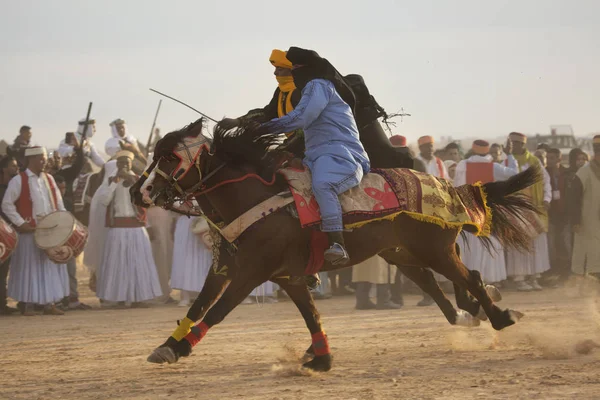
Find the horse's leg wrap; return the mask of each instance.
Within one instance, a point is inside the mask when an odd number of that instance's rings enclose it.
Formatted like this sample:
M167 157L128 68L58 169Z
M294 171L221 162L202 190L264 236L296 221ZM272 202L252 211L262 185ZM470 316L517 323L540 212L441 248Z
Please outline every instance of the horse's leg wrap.
M178 342L185 338L190 332L191 328L194 326L195 322L190 319L186 317L184 319L179 322L178 326L172 334L171 337L177 341Z
M312 334L312 346L315 356L320 356L327 355L331 353L326 334L322 331Z
M193 347L200 342L207 332L210 327L204 322L200 322L199 324L192 327L189 332L185 337L185 338L190 344Z

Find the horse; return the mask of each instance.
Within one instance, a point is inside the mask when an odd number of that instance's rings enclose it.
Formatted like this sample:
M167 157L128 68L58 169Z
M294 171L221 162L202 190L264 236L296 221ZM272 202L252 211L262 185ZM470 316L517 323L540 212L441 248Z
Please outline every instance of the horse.
M216 129L212 143L201 134L201 122L196 122L181 130L170 133L157 144L153 162L146 174L153 170L155 174L146 189L156 205L168 206L179 196L193 195L207 200L225 222L230 223L247 210L283 190L286 185L273 177L270 181L264 178L272 173L273 153L268 151L278 142L274 135L256 135L252 127L244 126L233 132ZM201 324L192 326L188 320L157 350L161 358L169 362L177 360L181 347L192 346L200 341L210 327L218 323L258 285L269 279L303 270L310 231L301 228L297 220L285 210L278 210L254 225L238 239L235 264L244 266L236 270L235 279L224 275L220 283L210 287L211 295L201 293L197 300L207 304L194 312ZM426 267L443 274L462 290L467 290L476 298L495 329L500 330L515 323L522 314L511 310L501 310L490 298L477 271L469 271L461 262L455 247L456 238L461 229L456 227L445 227L415 219L405 214L398 214L395 219L371 222L346 234L351 266L379 253L391 264L418 266L404 269L424 289L432 289L425 285L434 279ZM517 224L511 224L509 216L518 216L523 211L536 212L535 208L528 199L516 193L537 181L540 176L538 170L530 169L505 182L488 183L482 186L487 198L487 204L494 214L492 231L506 247L526 249L529 242L527 231ZM306 367L327 371L331 366L331 357L325 334L320 330L315 333L310 327L316 356ZM144 181L132 186L132 193L137 204L143 204L139 190ZM322 270L332 270L338 267L325 264ZM189 140L200 144L191 149ZM208 278L205 289L209 286Z

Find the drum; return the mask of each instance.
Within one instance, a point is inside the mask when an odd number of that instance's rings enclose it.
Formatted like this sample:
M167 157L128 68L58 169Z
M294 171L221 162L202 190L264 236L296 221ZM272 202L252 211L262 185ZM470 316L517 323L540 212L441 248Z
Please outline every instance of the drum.
M18 241L18 235L15 229L8 223L0 217L0 264L7 260L15 249L17 245Z
M88 236L88 229L74 217L71 213L64 211L57 211L46 216L38 222L34 236L36 244L40 249L45 250L49 258L54 262L58 264L63 264L79 255L84 249Z

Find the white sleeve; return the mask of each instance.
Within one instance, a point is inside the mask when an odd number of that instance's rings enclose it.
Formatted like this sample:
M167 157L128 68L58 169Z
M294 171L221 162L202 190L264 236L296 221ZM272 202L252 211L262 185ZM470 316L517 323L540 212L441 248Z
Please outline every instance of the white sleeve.
M466 177L467 161L463 160L458 163L458 164L455 171L454 186L456 187L461 186L466 184Z
M112 201L115 195L115 192L118 185L118 183L114 182L109 185L109 186L104 188L103 192L100 194L101 198L100 199L101 203L106 207L108 207Z
M99 167L102 167L105 163L104 159L102 158L93 145L90 144L90 156L93 163Z
M546 202L550 203L552 199L552 194L551 179L549 174L546 169L542 167L544 184L544 192L543 201Z
M512 176L516 175L519 171L518 170L518 164L515 158L510 154L505 162L507 166L498 163L494 163L494 181L502 181L506 180Z
M18 175L11 179L9 183L2 202L2 211L10 221L16 226L21 226L26 222L17 211L15 203L20 196L21 192L21 177L22 176Z

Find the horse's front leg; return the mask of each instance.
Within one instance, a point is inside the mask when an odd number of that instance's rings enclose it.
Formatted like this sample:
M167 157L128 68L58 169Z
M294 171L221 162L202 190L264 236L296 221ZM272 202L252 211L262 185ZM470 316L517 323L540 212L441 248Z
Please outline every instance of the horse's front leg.
M221 322L229 312L230 312L245 298L249 295L254 288L265 281L253 274L253 276L236 277L228 286L212 308L209 309L202 322L196 325L193 322L189 325L190 320L186 319L188 328L184 331L181 323L174 333L165 344L154 350L152 354L148 357L148 361L161 364L166 362L171 363L178 361L179 357L190 355L193 347L201 341L211 327ZM182 335L187 332L180 340L176 340L175 335Z
M226 274L218 274L212 268L201 291L190 308L185 318L178 322L178 326L167 340L148 357L148 362L159 363L172 363L177 362L180 357L186 357L190 355L193 347L191 341L185 338L194 330L200 329L194 324L198 321L202 320L210 309L218 300L231 282L231 278ZM158 350L162 348L168 348L173 351Z
M331 369L333 360L326 335L322 328L320 319L320 315L311 294L306 285L294 285L290 284L289 279L282 278L272 280L278 284L285 290L300 312L304 320L311 335L312 343L306 352L306 356L313 358L302 366L317 371L328 371Z

